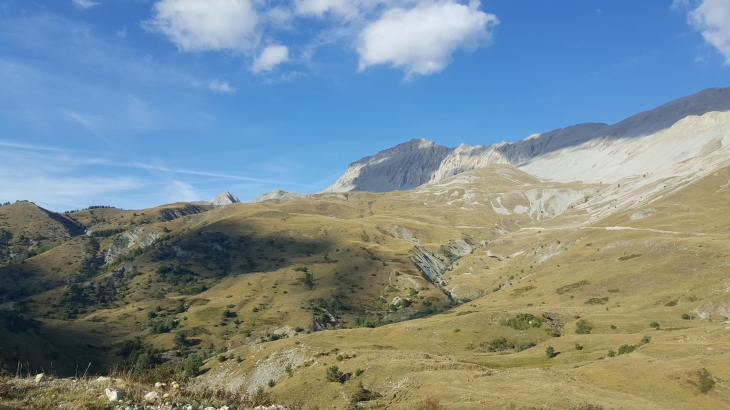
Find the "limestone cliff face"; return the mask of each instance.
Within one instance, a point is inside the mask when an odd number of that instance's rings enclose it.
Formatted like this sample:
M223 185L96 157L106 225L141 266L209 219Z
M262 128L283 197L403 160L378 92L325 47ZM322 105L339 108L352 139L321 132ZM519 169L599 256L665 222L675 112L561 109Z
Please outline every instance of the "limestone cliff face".
M219 206L223 206L235 203L239 203L240 201L235 195L227 191L220 194L214 198L209 202L210 205Z
M559 181L614 182L629 176L661 172L671 173L673 166L688 160L714 162L716 156L727 151L730 144L730 88L715 88L673 101L651 110L640 113L613 125L594 123L581 124L531 136L513 143L504 142L487 146L470 146L462 144L455 148L448 148L424 139L407 142L352 163L338 180L323 192L371 191L376 192L411 189L428 182L437 182L460 173L493 164L511 164L537 177Z
M338 192L357 191L384 192L396 190L409 190L430 181L432 174L437 171L441 163L449 154L453 150L424 139L414 139L408 142L380 152L373 156L364 158L351 164L346 170L344 175L323 192Z

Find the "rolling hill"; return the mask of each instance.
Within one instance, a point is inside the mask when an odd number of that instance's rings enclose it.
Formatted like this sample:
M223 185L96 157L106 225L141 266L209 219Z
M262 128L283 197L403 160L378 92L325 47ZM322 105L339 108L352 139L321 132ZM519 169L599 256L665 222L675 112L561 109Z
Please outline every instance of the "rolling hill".
M420 139L359 161L327 192L303 195L274 192L251 203L230 202L224 206L181 203L134 211L103 207L57 215L24 201L0 208L5 256L0 267L0 364L11 371L19 361L31 369L52 368L61 375L74 375L78 366L99 374L119 368L153 372L154 377L185 378L188 391L230 398L266 394L291 408L318 409L367 408L414 409L433 398L449 409L597 409L717 409L730 402L730 278L730 158L726 153L730 122L727 90L714 88L611 125L587 124L532 137L518 143L486 147L448 149ZM202 370L184 374L183 365L194 358L203 359ZM0 404L18 405L0 396Z

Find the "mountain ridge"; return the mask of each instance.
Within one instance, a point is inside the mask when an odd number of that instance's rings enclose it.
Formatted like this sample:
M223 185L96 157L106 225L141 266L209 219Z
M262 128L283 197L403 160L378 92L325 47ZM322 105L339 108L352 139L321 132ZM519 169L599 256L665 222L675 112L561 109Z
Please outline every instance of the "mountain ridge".
M611 125L600 123L584 123L529 136L512 144L505 141L487 146L461 144L454 148L449 148L425 139L415 139L353 162L336 182L321 192L340 192L359 191L382 192L412 189L428 182L436 182L460 173L492 164L511 164L537 177L566 182L581 180L589 182L614 182L628 176L670 167L685 160L727 147L730 140L723 132L730 127L730 116L720 114L730 111L730 88L710 88L642 112ZM677 137L674 128L681 127L683 143L672 145L671 155L659 163L651 159L651 152L647 152L647 146L657 147L665 139ZM585 159L601 162L601 172L592 174L597 162L586 169ZM615 162L616 157L625 154L627 158ZM626 161L633 163L629 168L621 165ZM708 124L713 130L705 133Z

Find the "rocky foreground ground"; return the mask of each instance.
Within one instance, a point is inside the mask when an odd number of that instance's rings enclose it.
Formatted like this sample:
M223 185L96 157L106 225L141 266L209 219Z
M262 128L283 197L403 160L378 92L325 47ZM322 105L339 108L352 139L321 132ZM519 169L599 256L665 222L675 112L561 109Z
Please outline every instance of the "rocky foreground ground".
M20 377L0 379L0 410L47 409L72 410L80 409L107 410L242 410L246 409L265 410L294 410L289 407L270 403L271 399L263 391L253 397L230 395L223 397L217 392L189 393L183 384L173 381L169 383L158 382L151 386L110 377L87 378L59 378L49 377L44 374L40 374L34 377Z

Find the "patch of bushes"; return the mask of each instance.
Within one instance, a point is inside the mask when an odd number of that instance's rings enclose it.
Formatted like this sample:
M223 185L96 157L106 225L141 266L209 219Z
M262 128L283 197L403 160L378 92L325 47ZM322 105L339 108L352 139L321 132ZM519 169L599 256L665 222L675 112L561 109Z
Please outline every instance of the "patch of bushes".
M708 393L709 391L713 389L716 383L714 379L707 369L704 368L698 371L698 382L697 387L700 392L704 394Z
M167 318L165 319L157 320L153 320L148 322L148 327L150 330L150 334L156 334L169 333L170 331L178 326L179 322L177 319Z
M585 280L583 280L578 282L563 286L556 289L556 293L560 295L578 290L585 286L589 284L589 282Z
M186 284L196 281L197 274L194 272L179 265L175 265L171 266L161 266L157 268L155 272L162 282L168 283L173 285Z
M591 298L586 301L585 304L592 305L602 305L607 303L609 299L608 297L604 297L602 298Z
M128 365L140 370L149 369L163 362L159 350L144 344L138 336L137 338L120 342L115 345L112 351L115 355L123 357L125 361Z
M533 342L524 342L516 345L515 346L515 352L520 352L531 348L537 345Z
M627 354L633 352L636 348L636 346L625 344L623 345L621 345L618 349L618 354L619 356L625 354Z
M522 313L524 314L519 314L512 318L502 321L501 325L510 327L516 330L526 330L530 328L539 328L545 320L541 317L538 317L528 313Z
M505 337L494 338L491 342L481 344L484 348L485 346L488 352L495 352L509 350L515 348L515 345L507 340Z
M109 229L106 229L93 231L90 235L93 237L100 238L104 238L113 236L120 233L124 232L126 229L122 228L113 228Z
M332 366L327 368L325 381L330 382L335 382L344 383L350 379L352 375L351 373L344 373L339 370L338 366Z
M351 402L354 403L375 400L383 396L378 393L368 390L362 387L356 392L355 392L351 398Z
M356 326L361 327L374 328L386 325L393 322L390 320L375 316L368 317L356 317L355 322Z

